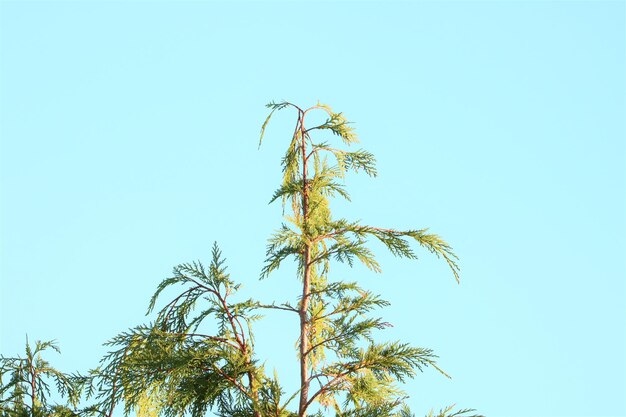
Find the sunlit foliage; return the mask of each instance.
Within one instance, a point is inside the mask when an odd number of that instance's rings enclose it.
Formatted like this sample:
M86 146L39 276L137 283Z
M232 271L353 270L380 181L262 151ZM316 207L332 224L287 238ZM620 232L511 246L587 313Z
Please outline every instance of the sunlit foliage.
M106 344L111 349L97 368L84 375L66 376L53 370L36 355L53 344L38 344L33 352L27 347L27 358L3 358L2 373L10 375L12 382L2 387L4 417L14 417L51 409L44 406L47 387L42 381L43 375L55 379L59 391L74 406L80 395L92 404L79 410L83 414L112 417L117 406L126 414L136 413L140 417L202 416L212 413L226 417L304 417L308 415L346 417L411 417L402 383L429 367L448 377L437 363L437 357L432 350L397 341L377 343L376 332L391 326L374 312L388 305L387 301L361 286L358 279L344 281L332 275L332 264L343 263L352 266L358 263L377 273L383 272L369 245L372 240L380 242L392 255L416 260L416 248L424 249L443 260L458 283L460 275L457 258L450 245L439 236L423 228L405 230L367 225L353 220L333 217L330 202L334 196L349 200L344 181L349 172L363 172L370 176L377 176L374 156L366 150L349 148L359 142L354 128L344 115L323 104L304 109L290 102L271 103L267 106L271 111L261 127L261 145L271 118L277 111L294 110L297 118L282 161L283 179L269 201L282 203L284 220L268 240L265 262L260 271L260 278L266 279L288 259L297 263L296 279L303 290L282 304L263 304L253 299L240 298L240 285L229 274L219 247L215 243L208 264L197 261L176 266L171 275L159 284L149 304L148 314L154 314L152 321L118 334ZM284 386L276 373L268 374L256 352L253 326L267 308L298 316L299 335L293 366L299 369L300 378L298 386ZM428 417L468 417L472 410L446 407L437 414L431 412ZM326 118L321 124L309 126L307 116L320 111ZM30 381L36 381L34 390L29 391Z

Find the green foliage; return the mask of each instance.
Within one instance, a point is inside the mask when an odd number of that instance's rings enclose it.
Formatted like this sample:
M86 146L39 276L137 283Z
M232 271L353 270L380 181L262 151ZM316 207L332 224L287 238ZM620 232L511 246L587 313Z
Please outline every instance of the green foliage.
M283 304L263 304L255 300L238 298L239 285L229 275L217 243L213 246L210 263L206 266L198 261L175 266L171 276L160 283L149 303L148 314L156 313L153 321L122 332L105 344L112 349L88 375L68 377L54 370L37 355L48 347L57 349L52 343L38 343L34 352L27 344L27 358L2 358L2 375L10 375L10 382L2 387L2 417L34 416L39 409L65 417L74 412L69 408L51 408L43 405L48 391L42 376L53 378L61 395L67 396L71 405L75 405L81 394L94 404L81 410L80 414L112 417L116 405L123 406L124 415L134 412L141 417L189 415L199 417L211 412L224 417L287 417L324 416L334 413L336 417L414 417L404 401L407 397L400 384L429 367L449 377L437 364L437 356L428 348L415 347L398 341L381 343L376 341L375 334L391 325L373 313L390 303L356 283L338 280L330 273L333 263L360 264L379 274L381 268L369 246L372 240L378 241L392 254L400 258L416 259L415 245L445 260L458 283L459 267L453 250L442 238L423 229L400 230L364 225L357 221L333 218L330 203L332 197L350 198L343 184L348 171L363 172L372 177L377 174L374 155L362 149L350 151L329 144L338 137L343 147L359 142L354 129L344 115L321 103L305 110L287 101L267 104L270 112L261 127L260 146L271 118L276 111L295 109L297 113L295 128L282 160L283 179L269 202L282 201L284 221L268 241L265 262L261 270L261 278L267 278L288 259L295 261L302 292ZM277 374L267 375L262 359L256 356L253 324L267 308L298 315L300 332L294 364L300 369L300 384L295 387L283 387ZM448 407L427 417L467 417L472 410L458 410ZM321 125L306 126L307 114L320 111L328 117ZM35 394L28 394L30 380L37 380ZM25 400L29 395L33 398L30 409ZM321 141L314 140L312 134L321 136Z
M25 347L25 357L18 356L10 357L0 356L0 414L4 417L43 416L56 416L63 417L75 415L74 409L78 404L80 397L80 386L74 376L62 373L53 367L41 355L50 348L60 354L60 350L54 341L36 341L35 346L31 346L27 339ZM53 404L48 403L51 393L51 386L55 387L57 396L66 398L71 408L65 405Z
M277 269L285 259L294 258L299 266L298 275L303 284L303 292L297 308L301 318L299 348L301 376L299 415L303 416L314 401L324 409L332 408L339 415L390 415L403 405L403 393L396 384L429 366L448 376L435 363L436 356L428 349L414 348L402 343L377 344L372 333L389 325L381 319L367 316L373 310L388 303L353 283L330 282L330 266L334 260L351 266L357 261L376 273L382 270L368 246L369 238L376 238L395 256L413 259L417 257L411 246L411 240L446 261L458 283L459 277L457 258L449 245L437 235L428 233L426 229L402 230L374 227L343 219L332 219L328 199L337 195L350 200L342 182L347 170L362 171L371 176L377 175L373 154L363 150L351 152L329 145L328 141L315 142L310 133L330 131L347 146L358 142L355 131L342 113L336 113L327 105L319 104L305 110L288 102L268 104L272 110L262 129L262 136L273 112L293 106L298 113L295 130L283 160L283 182L269 202L282 198L283 202L291 201L292 211L285 217L291 225L285 224L269 239L266 261L261 273L263 279ZM313 111L324 111L328 117L322 125L306 127L306 115Z
M98 409L110 410L119 402L125 402L125 414L138 407L145 407L145 392L158 392L160 414L174 416L189 412L195 416L203 415L211 408L237 405L239 412L248 412L259 405L261 398L258 388L265 380L262 369L254 358L254 342L250 327L252 322L259 317L252 312L258 307L254 301L231 302L231 297L240 288L228 276L220 250L214 245L211 264L207 268L200 262L182 264L174 268L172 276L160 284L150 303L149 312L153 310L160 295L167 287L179 287L181 292L159 311L154 322L122 333L106 343L116 348L103 358L101 368L94 372L94 382L100 385ZM215 334L201 333L201 324L208 319L217 324ZM201 308L195 309L200 300L203 304Z
M466 409L454 410L454 405L445 407L443 410L442 408L436 415L432 409L426 417L482 417L484 416L473 414L472 416L467 414L476 410L470 409Z

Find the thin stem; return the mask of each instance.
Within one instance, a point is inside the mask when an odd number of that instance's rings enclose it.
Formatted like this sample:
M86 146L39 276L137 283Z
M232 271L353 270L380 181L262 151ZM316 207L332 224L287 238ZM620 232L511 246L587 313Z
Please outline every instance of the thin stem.
M246 390L244 386L234 378L230 376L226 373L218 366L214 364L213 363L213 368L224 378L230 382L245 395L252 400L253 398L250 393Z
M300 320L300 375L301 383L299 408L298 417L305 417L308 398L309 382L308 375L307 356L309 349L309 336L307 315L310 292L311 266L310 262L311 254L311 243L309 242L307 234L309 215L308 209L309 201L307 178L306 132L304 126L304 116L308 110L301 114L299 120L301 143L302 171L302 213L303 233L307 239L305 239L305 244L303 264L303 282L302 297L299 310Z
M267 304L257 304L256 306L260 308L271 309L275 309L287 311L292 312L299 313L299 310L295 308L288 306L267 305L265 305Z

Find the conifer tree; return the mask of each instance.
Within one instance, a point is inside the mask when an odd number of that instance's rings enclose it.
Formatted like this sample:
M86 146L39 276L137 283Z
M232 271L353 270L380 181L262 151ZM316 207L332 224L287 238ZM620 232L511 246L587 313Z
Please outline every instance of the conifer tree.
M373 239L379 241L395 256L416 259L413 244L430 252L447 263L454 278L459 281L457 258L452 249L442 238L423 229L402 230L365 225L349 219L333 218L329 204L331 197L350 198L342 183L349 170L376 176L374 155L362 149L348 150L358 139L353 128L343 115L322 104L305 109L288 102L268 103L270 113L261 127L261 141L272 115L279 110L292 109L297 115L294 130L282 161L283 179L270 201L282 201L285 220L269 239L260 278L266 278L288 259L295 259L301 292L284 304L263 304L252 299L242 300L236 295L241 286L229 276L221 250L214 244L210 263L206 266L199 261L178 265L171 276L160 283L149 304L149 313L154 311L165 289L177 288L177 294L157 311L153 322L136 327L118 335L108 343L113 349L90 375L90 391L99 401L90 409L111 417L116 404L123 404L125 413L140 408L172 417L188 413L195 417L211 412L224 417L304 417L308 415L347 417L412 417L405 401L407 397L399 384L426 368L432 368L447 376L436 363L437 356L430 350L399 342L376 342L374 332L390 326L382 319L370 314L389 303L356 282L344 282L332 276L333 263L361 263L374 272L382 271L367 243ZM299 317L299 335L294 365L299 368L300 379L297 387L283 387L276 374L268 374L256 353L252 327L264 309L275 309ZM457 410L448 407L429 416L466 416L473 410ZM323 112L327 117L322 124L309 126L307 117L314 112Z
M74 409L78 406L81 388L75 375L66 374L51 366L49 362L43 358L42 354L50 348L60 354L60 350L54 341L36 341L35 346L31 346L27 339L25 349L25 357L18 356L8 357L0 356L0 416L5 417L42 417L47 416L66 417L75 416ZM67 399L67 404L50 404L51 384L56 388L56 396Z

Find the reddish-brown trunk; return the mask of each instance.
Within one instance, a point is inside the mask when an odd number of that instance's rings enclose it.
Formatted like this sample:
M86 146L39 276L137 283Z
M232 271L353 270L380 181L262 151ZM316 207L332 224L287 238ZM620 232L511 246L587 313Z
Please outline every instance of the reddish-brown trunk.
M303 285L302 298L299 311L300 319L300 374L301 380L299 410L298 417L305 417L308 400L309 382L308 376L307 353L309 346L309 340L308 329L309 325L307 315L310 292L310 268L311 248L308 238L304 251L303 280ZM304 114L300 113L300 123L302 163L302 233L308 234L308 196L307 173L306 142L306 134L304 126Z

